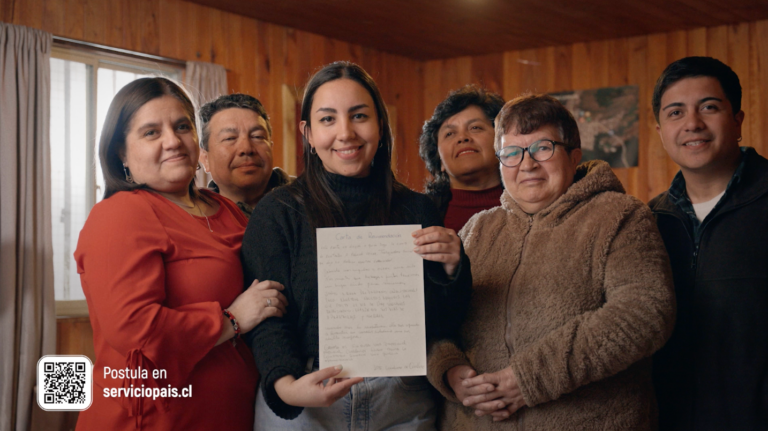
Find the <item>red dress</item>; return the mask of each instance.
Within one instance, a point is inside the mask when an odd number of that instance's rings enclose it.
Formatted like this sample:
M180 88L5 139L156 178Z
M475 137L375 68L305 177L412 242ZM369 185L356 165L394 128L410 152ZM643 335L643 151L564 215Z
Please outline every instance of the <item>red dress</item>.
M79 415L77 430L133 430L138 428L156 430L252 430L258 374L252 354L244 342L215 344L222 331L222 308L230 305L243 289L240 249L247 220L232 202L214 193L202 190L205 195L219 203L220 209L208 218L192 216L155 192L141 191L120 192L94 206L80 235L75 258L88 305L96 355L93 405ZM142 387L181 391L192 386L191 398L145 398L105 395L113 388L138 388ZM136 376L105 375L105 368L126 371L147 370L148 378ZM153 370L164 370L167 378L153 378Z

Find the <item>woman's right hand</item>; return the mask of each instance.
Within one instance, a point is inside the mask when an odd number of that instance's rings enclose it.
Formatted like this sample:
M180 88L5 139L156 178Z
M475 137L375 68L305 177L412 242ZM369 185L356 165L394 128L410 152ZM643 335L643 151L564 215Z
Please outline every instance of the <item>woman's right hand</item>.
M274 387L279 397L287 404L299 407L328 407L348 393L353 385L362 382L364 378L333 378L343 370L342 366L335 366L316 371L297 379L291 375L284 376L275 382ZM328 380L326 384L322 384L324 380Z
M240 327L240 332L244 334L252 329L269 317L281 317L286 313L286 309L288 302L285 296L280 292L284 289L283 285L277 282L268 280L264 281L254 280L250 287L238 296L228 308L228 309L237 320Z
M472 378L477 376L477 372L470 366L466 365L461 365L450 368L445 374L447 383L453 390L455 395L461 404L466 398L470 396L488 393L494 391L495 387L493 384L487 383L483 383L473 386L465 386L462 382L467 379Z

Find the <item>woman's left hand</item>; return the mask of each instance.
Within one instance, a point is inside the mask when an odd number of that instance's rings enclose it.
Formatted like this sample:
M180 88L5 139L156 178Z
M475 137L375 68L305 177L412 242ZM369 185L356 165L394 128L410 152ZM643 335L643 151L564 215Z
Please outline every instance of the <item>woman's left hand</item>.
M458 236L454 230L438 226L432 226L427 228L418 230L412 233L415 246L414 251L425 259L442 263L446 272L449 276L453 276L460 261L461 242Z
M463 380L462 384L466 386L473 386L481 384L490 383L496 387L495 391L483 394L467 397L462 404L469 407L474 407L476 416L481 416L492 414L494 421L504 420L521 408L526 405L520 389L515 375L510 366L494 373L488 373L475 377Z

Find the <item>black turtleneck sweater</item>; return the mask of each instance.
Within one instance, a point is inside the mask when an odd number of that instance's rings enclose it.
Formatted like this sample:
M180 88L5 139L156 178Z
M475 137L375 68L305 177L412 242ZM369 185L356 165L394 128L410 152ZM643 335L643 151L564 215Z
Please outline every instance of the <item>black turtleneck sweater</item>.
M266 402L278 416L288 419L296 418L303 408L287 405L278 397L274 388L275 381L288 374L298 378L304 375L308 359L319 357L318 324L318 283L315 232L308 223L304 207L288 191L290 186L277 189L263 198L252 213L243 241L242 256L246 287L255 279L277 281L285 286L284 293L290 303L283 318L268 318L247 335L262 379L261 383ZM424 261L426 330L428 342L442 338L452 338L456 333L466 313L471 293L471 278L469 261L462 249L461 262L453 279L448 280L441 263ZM438 211L429 198L422 194L407 190L392 197L392 224L421 224L424 228L442 224ZM369 197L373 191L369 180L352 178L329 174L331 186L343 203L346 219L354 226L363 225Z

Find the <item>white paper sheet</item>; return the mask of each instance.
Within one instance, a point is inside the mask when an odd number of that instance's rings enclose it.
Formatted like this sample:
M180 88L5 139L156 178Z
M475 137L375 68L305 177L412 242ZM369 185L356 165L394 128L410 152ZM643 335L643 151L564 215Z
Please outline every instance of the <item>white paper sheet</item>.
M423 259L415 253L411 233L421 228L420 224L317 229L319 306L319 354L320 368L343 364L342 377L414 376L426 374L426 350Z

